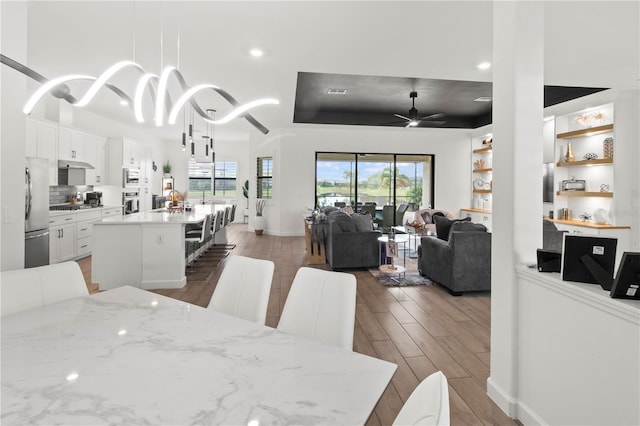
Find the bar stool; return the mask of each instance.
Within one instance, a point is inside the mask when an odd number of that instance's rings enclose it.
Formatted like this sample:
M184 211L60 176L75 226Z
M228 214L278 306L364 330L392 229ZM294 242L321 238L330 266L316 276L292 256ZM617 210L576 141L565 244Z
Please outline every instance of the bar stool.
M203 244L206 239L211 235L211 226L213 218L213 214L207 214L202 228L194 230L190 230L185 232L185 243L187 244L186 263L189 264L195 261L198 255L196 252ZM189 247L192 246L198 247L191 253L189 251ZM193 260L190 261L191 254L193 254Z

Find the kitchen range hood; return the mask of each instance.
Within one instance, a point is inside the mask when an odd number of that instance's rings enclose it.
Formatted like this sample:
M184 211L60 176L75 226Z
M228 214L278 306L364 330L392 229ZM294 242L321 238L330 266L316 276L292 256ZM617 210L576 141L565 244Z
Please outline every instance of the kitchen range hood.
M95 167L89 163L79 161L65 160L58 160L58 169L95 169Z

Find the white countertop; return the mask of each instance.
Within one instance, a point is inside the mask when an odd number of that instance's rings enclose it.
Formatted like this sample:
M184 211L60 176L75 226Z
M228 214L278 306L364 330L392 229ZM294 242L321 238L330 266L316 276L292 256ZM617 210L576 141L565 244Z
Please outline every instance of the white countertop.
M132 287L121 287L112 290L2 317L2 424L188 424L245 425L256 419L261 424L333 424L347 425L364 424L389 382L396 368L395 364L283 333L277 330Z
M94 225L129 225L152 224L193 224L203 222L206 216L205 213L195 212L171 213L164 211L150 211L126 215L104 218Z
M113 205L111 206L105 206L90 208L79 209L73 210L49 210L49 216L51 217L70 214L79 213L93 212L98 211L102 212L102 210L114 208L122 208L122 206Z

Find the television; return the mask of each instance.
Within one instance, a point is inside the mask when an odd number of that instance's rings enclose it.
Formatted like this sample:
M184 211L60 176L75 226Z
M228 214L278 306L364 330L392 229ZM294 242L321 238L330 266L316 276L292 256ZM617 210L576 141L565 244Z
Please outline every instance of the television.
M598 236L569 234L565 233L563 241L562 259L561 272L562 280L569 281L595 284L599 284L605 289L610 290L612 285L615 266L617 243L617 238Z
M640 252L624 252L619 266L617 274L612 286L610 296L613 298L633 299L640 300Z

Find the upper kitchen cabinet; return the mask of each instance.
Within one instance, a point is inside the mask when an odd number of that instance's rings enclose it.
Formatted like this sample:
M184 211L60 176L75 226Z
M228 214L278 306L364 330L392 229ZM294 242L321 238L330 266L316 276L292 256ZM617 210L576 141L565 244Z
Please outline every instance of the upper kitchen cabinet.
M140 183L142 187L151 187L153 178L152 159L152 151L151 147L146 146L142 146L140 152L141 152L140 161Z
M29 157L34 157L47 158L49 161L49 185L57 185L58 177L57 169L58 165L58 124L31 118L27 118L26 123L25 155Z
M123 159L122 166L124 167L141 168L141 150L142 152L141 146L137 142L131 141L125 139L123 142Z
M86 134L86 145L87 153L86 160L96 168L93 170L88 170L86 175L87 185L100 185L105 184L108 180L106 176L107 170L106 166L107 150L107 139L103 137Z
M123 168L136 169L140 170L141 186L145 186L145 172L147 178L146 183L150 184L151 180L149 179L150 173L145 171L152 166L146 164L148 159L149 164L151 160L146 158L146 147L140 143L126 138L109 138L107 143L108 159L108 184L115 185L122 185Z
M74 129L60 126L58 132L58 157L60 160L79 161L86 161L85 155L86 133Z

